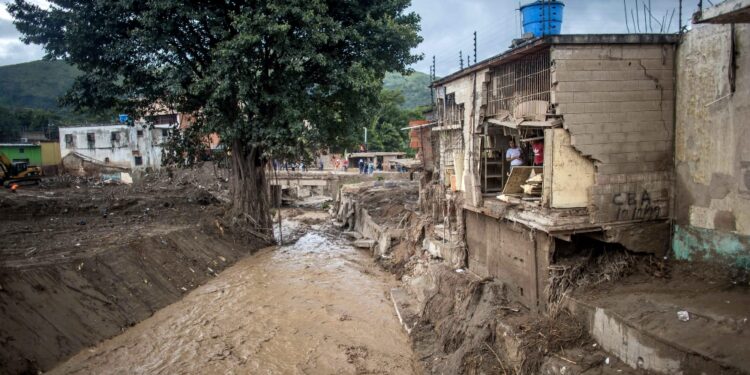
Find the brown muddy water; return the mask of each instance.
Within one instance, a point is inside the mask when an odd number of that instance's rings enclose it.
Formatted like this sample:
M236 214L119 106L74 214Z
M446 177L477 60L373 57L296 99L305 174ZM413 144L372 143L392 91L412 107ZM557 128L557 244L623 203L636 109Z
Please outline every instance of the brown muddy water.
M118 336L92 348L84 350L52 370L52 374L129 374L134 373L157 374L322 374L347 373L410 374L415 372L415 361L406 335L400 326L387 293L394 284L393 277L380 270L366 252L355 250L336 234L315 230L304 235L293 245L265 249L240 261L207 283L188 294L180 301L165 308Z

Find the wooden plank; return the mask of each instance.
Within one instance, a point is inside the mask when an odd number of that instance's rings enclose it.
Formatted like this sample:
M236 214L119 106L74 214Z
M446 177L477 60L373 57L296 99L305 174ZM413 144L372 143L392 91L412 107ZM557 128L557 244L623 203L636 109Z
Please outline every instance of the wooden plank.
M512 167L510 175L507 181L503 190L503 194L509 195L510 194L523 194L523 188L520 186L524 184L531 174L532 170L536 173L542 173L543 169L542 167L520 166Z

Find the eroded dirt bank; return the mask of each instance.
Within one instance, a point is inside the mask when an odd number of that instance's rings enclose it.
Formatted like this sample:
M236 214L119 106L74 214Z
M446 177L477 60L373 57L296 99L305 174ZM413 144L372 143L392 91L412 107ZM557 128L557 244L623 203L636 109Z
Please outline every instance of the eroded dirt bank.
M126 332L91 349L84 350L50 372L55 374L86 373L149 373L153 374L196 373L264 373L303 374L370 373L409 374L414 372L414 363L407 337L398 322L387 293L394 283L392 277L379 269L365 252L355 250L337 235L330 234L317 224L294 244L276 248L268 248L253 256L245 258L178 302L163 309Z
M84 348L116 335L181 297L242 257L264 246L255 240L234 234L219 221L224 209L206 183L202 185L176 178L167 178L156 181L138 183L132 186L111 186L92 181L70 181L53 186L24 188L14 195L4 189L0 192L0 224L3 228L3 242L0 253L0 373L35 373L48 370L62 360ZM208 175L207 182L221 181Z

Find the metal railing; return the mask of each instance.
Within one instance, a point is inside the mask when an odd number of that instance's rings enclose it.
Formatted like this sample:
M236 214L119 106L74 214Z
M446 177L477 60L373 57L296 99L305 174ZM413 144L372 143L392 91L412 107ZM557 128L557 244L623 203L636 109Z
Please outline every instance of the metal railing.
M490 81L486 87L487 106L486 117L510 115L514 118L529 115L542 115L546 112L549 105L551 84L550 71L551 62L549 48L499 66L492 69Z

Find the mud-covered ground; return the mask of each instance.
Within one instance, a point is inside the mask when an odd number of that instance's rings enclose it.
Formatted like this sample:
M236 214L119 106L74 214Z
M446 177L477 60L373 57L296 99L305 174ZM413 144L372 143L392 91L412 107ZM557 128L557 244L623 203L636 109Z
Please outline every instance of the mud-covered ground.
M356 250L337 234L332 234L323 223L327 216L319 213L295 212L283 224L287 243L302 235L296 242L279 248L269 248L243 260L187 295L180 301L163 309L124 333L93 348L83 351L50 372L56 374L98 373L203 374L221 373L256 374L264 373L283 374L412 374L415 370L407 336L400 326L387 293L394 284L393 278L379 269L366 252Z
M81 349L118 334L184 295L239 259L264 245L252 238L236 235L220 221L225 209L218 198L222 198L224 179L210 173L202 173L199 178L192 177L195 171L179 171L174 175L148 176L132 185L103 184L99 181L79 179L48 180L41 186L22 187L15 195L6 189L0 190L0 224L2 228L2 244L0 253L0 373L16 373L44 371Z

